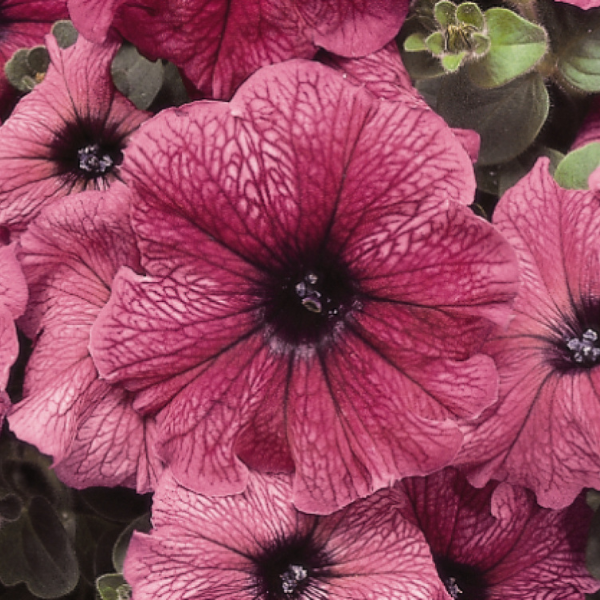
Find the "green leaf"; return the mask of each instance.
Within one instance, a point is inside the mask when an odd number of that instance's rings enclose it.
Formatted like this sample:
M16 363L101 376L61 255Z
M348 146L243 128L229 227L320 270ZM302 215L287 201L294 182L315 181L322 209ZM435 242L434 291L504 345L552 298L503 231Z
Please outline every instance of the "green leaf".
M487 90L478 88L471 84L463 70L457 74L445 77L438 91L436 110L452 127L473 129L481 135L481 146L478 165L501 164L515 157L525 150L536 138L548 115L549 107L549 98L542 76L534 72L526 75L502 87Z
M419 33L415 33L408 36L404 42L404 50L408 52L412 52L427 51L428 49L425 43L425 38L424 34Z
M4 521L14 521L18 519L21 514L23 507L21 500L17 495L9 493L5 495L0 495L0 524Z
M27 92L31 90L28 83L23 83L23 79L32 75L28 60L28 49L23 48L16 51L5 65L5 74L8 80L13 87L22 92Z
M50 60L47 48L44 46L37 46L30 49L27 56L28 63L33 73L39 74L46 73L50 64Z
M457 71L460 67L466 55L464 51L458 54L450 54L445 56L441 58L441 63L445 70L451 73Z
M584 190L588 189L588 181L589 177L594 170L600 166L600 142L592 142L567 154L559 164L554 175L556 182L562 187L566 189L579 189Z
M479 33L473 33L471 36L472 48L474 53L479 56L483 56L489 51L491 46L491 42L487 35Z
M128 600L131 596L131 588L121 574L116 573L114 574L108 574L100 576L96 581L96 588L102 600Z
M446 50L445 45L445 40L444 36L441 32L437 31L430 35L424 40L428 50L435 56L440 56L444 54Z
M24 510L18 520L6 523L0 528L0 579L4 585L10 586L24 582L31 593L41 598L57 598L65 595L74 589L79 578L79 572L77 559L66 533L53 507L43 497L34 497L27 510Z
M485 88L494 88L505 84L530 71L543 57L547 53L548 45L547 34L543 28L526 20L509 10L502 8L493 8L486 11L487 34L490 40L490 49L484 59L471 63L468 68L471 79L477 86Z
M443 28L447 28L448 26L456 23L456 12L457 8L456 5L448 0L441 0L435 4L434 11L434 16L436 20Z
M146 110L152 103L163 85L163 64L160 60L152 62L140 55L136 48L130 44L124 44L113 60L111 67L111 72L114 84L121 93L128 97L139 110Z
M51 32L55 37L60 48L65 49L75 44L78 37L78 33L70 20L62 20L54 23L52 27Z
M471 25L480 31L484 29L485 23L484 16L478 5L472 2L466 2L459 5L456 10L456 17L459 22L466 24Z

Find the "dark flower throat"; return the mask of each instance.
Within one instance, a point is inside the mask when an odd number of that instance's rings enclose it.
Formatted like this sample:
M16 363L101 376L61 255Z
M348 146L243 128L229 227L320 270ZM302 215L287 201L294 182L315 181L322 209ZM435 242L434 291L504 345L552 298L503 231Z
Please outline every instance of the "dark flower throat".
M351 276L342 264L322 258L317 261L313 261L307 266L286 269L287 273L276 273L266 287L265 320L274 335L285 343L293 346L310 345L318 346L328 342L356 302L356 295Z
M478 569L474 567L456 562L444 557L436 556L434 559L438 574L451 598L454 600L488 600L489 596L488 585L482 572Z

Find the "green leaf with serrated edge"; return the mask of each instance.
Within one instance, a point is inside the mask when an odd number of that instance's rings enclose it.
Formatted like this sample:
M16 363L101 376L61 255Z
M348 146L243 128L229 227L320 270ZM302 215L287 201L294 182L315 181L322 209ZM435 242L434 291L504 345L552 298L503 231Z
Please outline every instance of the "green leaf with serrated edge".
M558 166L554 175L555 181L562 187L566 189L579 189L584 190L588 189L588 181L589 177L594 170L600 166L600 142L592 142L567 154Z
M66 533L55 511L43 497L34 497L27 508L18 520L6 523L0 529L0 580L5 585L10 586L24 582L31 593L41 598L57 598L65 595L74 589L79 578L79 572L77 559Z
M441 58L441 63L445 70L451 73L457 71L460 67L464 59L466 52L462 52L459 54L453 54L447 55Z
M443 28L447 28L448 26L456 23L456 11L457 7L454 3L447 0L441 0L434 6L434 16L436 20Z
M445 53L445 40L444 35L440 32L434 32L429 36L425 39L425 43L428 49L432 54L436 56L440 56Z
M132 535L134 531L140 531L146 533L151 530L150 512L136 519L125 528L118 538L112 550L112 560L114 568L118 572L122 572L125 558Z
M491 8L485 14L487 29L487 34L490 40L490 48L484 59L469 64L468 70L471 80L478 86L484 88L492 88L501 86L532 70L535 65L541 60L548 50L548 44L547 35L544 29L503 8Z
M99 577L96 581L96 588L102 600L128 600L131 596L131 588L127 583L122 574L118 573L113 574L106 574Z
M456 10L456 19L461 23L471 25L479 30L483 30L485 25L485 18L478 5L472 2L466 2L459 5Z
M60 48L65 49L75 44L78 37L78 33L70 20L62 20L54 23L51 30L52 35L55 37Z
M412 52L427 51L428 49L425 43L425 38L424 34L414 33L407 37L404 43L404 50L408 52Z
M111 65L111 74L115 85L139 110L146 110L152 103L162 86L164 69L163 64L160 60L153 62L140 55L135 47L130 44L124 44L115 57Z
M549 107L549 98L542 76L537 73L530 73L502 87L487 90L478 88L472 84L463 69L456 74L443 78L438 94L436 110L453 127L473 129L481 135L481 144L478 165L501 164L517 156L533 143L548 115Z

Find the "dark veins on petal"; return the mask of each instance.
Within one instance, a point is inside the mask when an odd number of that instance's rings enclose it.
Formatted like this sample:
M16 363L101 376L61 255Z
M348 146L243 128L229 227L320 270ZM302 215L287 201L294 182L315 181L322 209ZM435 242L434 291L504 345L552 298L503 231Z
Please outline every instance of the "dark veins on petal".
M50 159L57 165L57 175L62 175L70 186L80 184L86 189L107 189L112 181L116 178L116 171L123 159L124 140L101 121L82 120L75 122L67 123L61 132L57 133L51 148Z
M565 372L575 369L591 369L600 363L600 298L582 302L580 306L575 308L575 319L565 319L563 329L552 341L552 348L549 361L555 369Z
M453 600L489 600L488 585L482 572L477 568L467 565L458 563L442 556L435 556L434 559L438 573L448 592Z
M319 579L327 576L330 563L325 552L316 545L309 534L308 536L274 541L272 545L253 558L254 566L254 578L256 585L256 598L268 600L318 600L325 599L324 593L317 583Z
M285 344L294 347L304 345L321 345L331 341L350 311L357 306L357 287L348 269L340 260L327 256L327 252L318 252L313 256L305 256L289 262L283 268L273 271L264 289L264 318L270 332Z

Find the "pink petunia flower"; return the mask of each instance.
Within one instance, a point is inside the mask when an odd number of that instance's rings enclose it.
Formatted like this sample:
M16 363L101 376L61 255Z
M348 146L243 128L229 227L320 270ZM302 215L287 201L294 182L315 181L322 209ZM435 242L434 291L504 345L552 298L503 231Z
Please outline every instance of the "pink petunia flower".
M27 366L23 400L15 406L8 419L11 428L19 438L37 446L40 451L53 457L55 471L66 484L77 488L96 485L112 486L119 485L134 487L141 492L152 490L162 467L153 452L154 423L151 417L143 418L132 409L133 393L100 380L88 351L90 327L108 298L114 273L123 265L139 271L139 256L129 223L129 204L122 188L119 194L108 192L84 192L68 197L44 210L21 238L21 256L25 275L30 286L30 301L27 312L21 322L27 334L35 339L32 355Z
M429 549L418 529L400 517L398 493L392 489L383 490L325 518L300 513L290 504L291 486L288 478L252 474L246 491L241 495L212 499L197 495L181 486L169 475L165 475L155 495L152 516L154 530L149 534L134 533L126 558L124 573L133 590L133 600L194 598L198 600L212 600L224 598L231 600L306 600L384 598L392 600L428 600L443 592L443 586L436 573Z
M67 0L3 0L0 4L0 115L4 115L16 99L17 94L15 89L9 83L5 75L5 66L15 52L22 48L28 48L43 44L45 35L49 33L52 23L58 20L68 18L67 5Z
M246 486L247 466L265 470L295 470L294 500L301 511L328 513L405 475L429 473L452 460L463 439L456 421L476 415L496 398L496 371L491 358L476 354L495 322L505 323L516 288L516 262L508 243L489 225L464 206L472 199L473 173L469 158L440 117L416 105L381 101L323 65L307 61L292 61L258 71L239 91L231 103L200 102L160 114L140 128L127 151L122 170L133 192L132 218L147 276L123 268L115 279L111 298L92 329L91 352L102 376L139 392L136 409L157 415L160 455L169 463L179 481L202 494L240 493Z
M438 596L431 596L432 600L533 600L546 599L583 600L586 594L600 589L600 583L592 578L585 566L585 549L592 513L582 493L569 507L556 511L539 507L530 491L503 483L491 482L483 489L475 489L453 468L426 477L406 479L396 487L403 494L401 515L422 530L431 549L439 574L447 590Z
M0 247L0 428L6 414L12 405L5 391L8 381L11 367L19 355L19 346L14 321L24 313L27 304L28 292L26 283L20 266L15 255L15 244Z
M319 47L344 56L363 56L377 50L393 39L398 32L408 10L408 0L293 0L168 0L69 0L70 13L76 27L91 41L104 41L111 26L152 59L167 58L177 65L204 97L229 99L241 82L260 67L292 58L313 58Z
M492 477L534 489L541 505L558 509L570 504L583 487L600 487L600 345L597 341L600 330L600 204L594 192L565 190L554 182L545 159L540 159L531 173L503 196L494 214L494 223L515 248L519 261L522 282L515 306L515 315L508 329L483 348L496 360L500 378L499 402L483 415L480 422L468 427L467 441L459 459L475 485L481 486Z
M138 110L113 87L110 72L110 63L119 47L118 43L108 42L102 45L93 45L81 37L74 46L63 51L59 48L53 36L48 36L46 41L52 62L45 78L28 96L21 100L12 115L0 128L0 223L10 229L12 233L19 234L44 206L68 194L88 189L106 189L118 179L122 153L129 136L150 114Z

